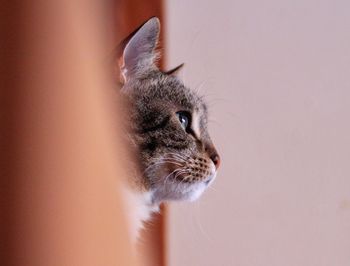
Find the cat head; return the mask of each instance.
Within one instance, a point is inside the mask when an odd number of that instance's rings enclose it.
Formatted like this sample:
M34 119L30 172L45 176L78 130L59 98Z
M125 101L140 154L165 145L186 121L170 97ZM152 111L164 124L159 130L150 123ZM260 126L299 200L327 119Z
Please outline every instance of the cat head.
M160 71L157 65L158 55L156 51L160 28L160 24L158 18L151 18L122 43L122 52L119 62L122 86L121 91L126 98L130 106L128 117L130 121L131 130L130 134L132 142L136 148L140 167L142 182L151 193L153 202L157 203L168 200L180 200L184 199L191 200L197 199L214 179L220 163L220 158L210 138L207 125L208 121L207 107L202 97L185 86L174 74L181 66L167 72Z

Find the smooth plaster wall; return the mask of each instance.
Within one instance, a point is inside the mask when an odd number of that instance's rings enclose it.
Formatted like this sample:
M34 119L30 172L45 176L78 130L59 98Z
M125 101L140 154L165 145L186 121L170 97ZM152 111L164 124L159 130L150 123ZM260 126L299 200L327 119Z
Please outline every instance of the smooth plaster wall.
M222 156L222 166L216 181L199 201L192 203L172 203L169 212L169 266L176 266L305 266L350 266L350 2L337 0L315 1L310 0L266 1L210 1L168 0L166 4L167 56L168 68L185 61L185 69L182 75L186 84L193 88L200 88L201 93L206 95L211 109L211 135Z

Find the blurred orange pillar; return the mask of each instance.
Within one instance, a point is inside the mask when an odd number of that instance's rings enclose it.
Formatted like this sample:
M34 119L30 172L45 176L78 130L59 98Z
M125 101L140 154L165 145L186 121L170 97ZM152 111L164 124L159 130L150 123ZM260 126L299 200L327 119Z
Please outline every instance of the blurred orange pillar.
M98 1L47 0L43 1L12 1L1 4L1 88L1 228L0 265L42 266L82 265L136 265L130 245L127 228L123 213L123 204L119 195L120 177L124 176L119 158L124 154L118 154L119 144L115 135L116 131L112 125L117 123L113 114L108 89L110 85L104 76L101 64L104 55L103 30L103 8Z

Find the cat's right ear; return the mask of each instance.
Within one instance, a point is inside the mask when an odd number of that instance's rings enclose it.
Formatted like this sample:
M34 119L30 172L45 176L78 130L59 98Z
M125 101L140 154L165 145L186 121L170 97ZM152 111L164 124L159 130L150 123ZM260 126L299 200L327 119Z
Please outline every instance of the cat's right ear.
M174 68L165 72L164 73L168 75L172 75L174 76L178 75L178 74L184 65L184 63L181 64Z
M158 18L154 17L146 22L142 25L136 30L132 33L120 44L119 51L121 51L121 55L119 57L118 64L120 75L120 82L123 84L132 77L150 68L154 68L157 57L156 49L159 37L160 27L160 23Z

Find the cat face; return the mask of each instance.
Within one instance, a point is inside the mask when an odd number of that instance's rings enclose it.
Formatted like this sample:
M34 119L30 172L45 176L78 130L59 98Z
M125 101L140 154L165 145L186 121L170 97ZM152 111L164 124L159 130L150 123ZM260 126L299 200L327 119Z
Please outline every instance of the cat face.
M146 187L151 193L153 202L159 202L167 200L180 200L184 199L193 200L199 197L206 188L214 179L221 160L210 138L207 127L207 108L202 98L183 84L172 72L165 73L159 70L155 64L156 55L155 50L157 44L159 32L159 22L158 18L152 18L134 33L125 44L121 64L121 70L123 83L122 92L126 97L130 107L129 112L129 117L131 128L130 136L138 151L138 158L143 181Z

